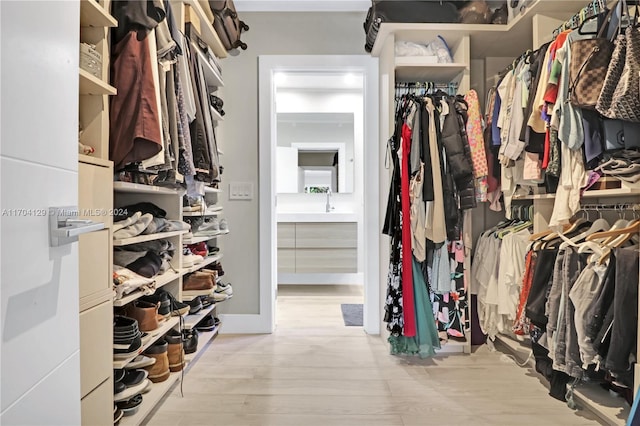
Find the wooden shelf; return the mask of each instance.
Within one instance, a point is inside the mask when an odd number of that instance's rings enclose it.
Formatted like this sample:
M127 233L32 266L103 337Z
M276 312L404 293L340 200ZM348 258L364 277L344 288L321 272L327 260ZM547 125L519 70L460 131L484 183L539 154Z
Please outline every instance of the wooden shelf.
M115 192L127 193L148 194L178 195L182 196L185 190L180 190L150 185L139 184L127 182L116 181L113 185Z
M190 364L194 360L204 351L205 351L214 338L218 335L220 327L218 324L212 331L198 332L198 346L195 352L191 354L187 354L185 358Z
M622 398L613 396L596 384L590 383L582 383L575 388L574 395L579 404L593 413L608 424L613 425L625 425L628 416L630 412L629 408ZM531 352L531 347L527 346L528 340L521 341L502 335L496 335L496 342L503 346L521 362L527 360L526 368L535 368L535 359L529 355ZM548 383L544 382L547 387Z
M185 272L181 271L179 272L175 272L172 270L168 270L163 274L156 276L154 280L155 282L156 289L160 288L174 281L182 276ZM117 307L123 306L145 295L142 291L138 290L125 296L120 299L114 300L113 304Z
M225 235L229 233L229 231L225 231L227 232L220 232L214 235L210 236L196 236L192 238L189 240L183 240L183 244L196 244L200 242L205 242L215 238L221 235Z
M113 368L118 369L123 368L130 362L138 355L142 353L161 337L168 332L168 331L179 323L179 317L171 317L165 321L155 330L147 333L151 335L151 338L144 344L141 347L137 353L125 359L121 360L113 360Z
M112 16L98 3L94 0L80 0L80 27L118 27L118 21Z
M468 69L467 65L460 63L427 63L420 57L396 57L396 80L400 82L407 82L424 81L448 83L459 78L464 71Z
M204 261L190 267L182 269L182 275L194 272L199 270L213 263L222 259L223 258L223 254L222 253L218 253L218 254L211 256L207 256L204 260Z
M81 68L79 68L79 95L116 95L118 91L114 87Z
M216 123L219 122L224 121L224 117L212 106L210 106L211 114L213 119Z
M471 40L471 59L481 59L487 57L516 57L532 47L533 22L533 16L537 14L546 15L561 20L568 19L585 6L585 0L570 0L560 1L538 0L528 7L524 15L520 15L507 25L443 23L382 23L371 53L374 56L378 57L388 36L394 34L396 41L410 41L424 44L441 36L445 39L450 48L454 48L464 36L469 35Z
M217 216L222 214L223 213L223 209L221 208L218 210L208 212L204 211L205 212L199 211L201 212L183 212L183 217L190 217L211 216Z
M640 188L614 188L616 189L592 190L588 190L584 192L581 198L583 199L594 198L603 198L626 197L640 197ZM556 194L535 194L519 197L514 197L513 200L551 200L556 198Z
M200 322L210 313L215 309L216 305L215 303L203 309L195 314L187 315L184 318L184 329L188 330L192 329Z
M82 154L78 154L78 161L83 163L90 164L103 167L111 167L112 165L112 161L104 159L98 157L94 157Z
M224 85L222 78L218 71L209 62L206 56L202 52L196 45L192 43L191 50L197 52L200 59L203 64L204 78L207 86L212 87L223 87Z
M168 238L185 234L189 232L188 230L183 230L181 231L177 231L158 233L154 234L142 235L135 237L123 239L117 239L113 240L113 246L125 246L137 243L151 241Z
M119 425L123 426L134 425L138 425L142 423L148 415L152 412L155 407L171 389L173 385L179 381L182 374L182 372L175 372L170 374L169 378L163 382L153 383L149 392L143 394L143 401L139 407L138 411L133 416L125 416L119 421Z
M212 24L205 14L198 0L184 0L184 3L192 7L199 18L201 26L201 37L209 46L218 58L227 58L227 52L223 45Z

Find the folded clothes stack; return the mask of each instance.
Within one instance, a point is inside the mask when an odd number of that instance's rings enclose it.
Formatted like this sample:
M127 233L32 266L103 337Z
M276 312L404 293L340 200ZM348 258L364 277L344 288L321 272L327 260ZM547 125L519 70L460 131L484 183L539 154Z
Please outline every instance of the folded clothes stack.
M623 181L632 183L636 183L640 181L640 152L632 150L621 150L610 153L610 158L599 165L595 170L601 172L605 175L614 177Z
M182 221L166 219L166 212L162 209L151 203L139 203L133 205L122 207L118 209L124 215L114 216L113 235L113 239L121 239L132 238L141 235L145 235L166 232L189 230L191 225Z
M114 265L113 268L113 288L116 293L115 300L120 299L124 296L140 289L144 294L153 294L155 290L155 283L153 279L144 277L134 272L127 268Z
M149 278L165 272L171 268L170 262L175 254L175 249L173 243L168 240L155 240L151 241L128 245L128 246L115 248L113 258L113 263L118 266L125 267L134 272L144 277Z

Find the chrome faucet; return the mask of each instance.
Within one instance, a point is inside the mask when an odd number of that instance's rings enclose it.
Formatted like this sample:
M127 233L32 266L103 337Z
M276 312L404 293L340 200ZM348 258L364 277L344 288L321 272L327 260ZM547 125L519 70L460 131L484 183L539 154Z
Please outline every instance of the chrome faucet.
M331 205L331 198L332 192L330 188L329 187L327 192L326 209L327 214L336 208Z

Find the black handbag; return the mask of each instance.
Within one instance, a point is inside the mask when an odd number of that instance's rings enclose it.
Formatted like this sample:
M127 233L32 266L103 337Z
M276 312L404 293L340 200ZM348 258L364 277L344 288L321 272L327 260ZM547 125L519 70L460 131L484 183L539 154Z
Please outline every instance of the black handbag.
M625 149L640 149L640 123L631 122L613 119L603 118L603 127L605 143L605 151L615 151Z

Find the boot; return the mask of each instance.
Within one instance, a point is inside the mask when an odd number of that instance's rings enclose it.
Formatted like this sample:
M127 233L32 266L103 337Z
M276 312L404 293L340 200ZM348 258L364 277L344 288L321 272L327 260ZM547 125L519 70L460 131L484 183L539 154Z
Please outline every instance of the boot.
M168 356L169 368L171 372L175 372L180 371L184 368L185 362L185 353L183 347L183 339L182 334L178 331L172 329L165 335L165 339L168 344Z
M156 362L152 365L144 368L149 372L148 379L155 383L162 382L168 379L170 374L168 354L168 344L165 340L161 339L144 352L144 355L156 359Z
M158 310L161 302L155 304L141 300L137 300L126 306L126 315L137 320L138 321L139 329L144 332L149 332L158 328L159 324L159 318Z

